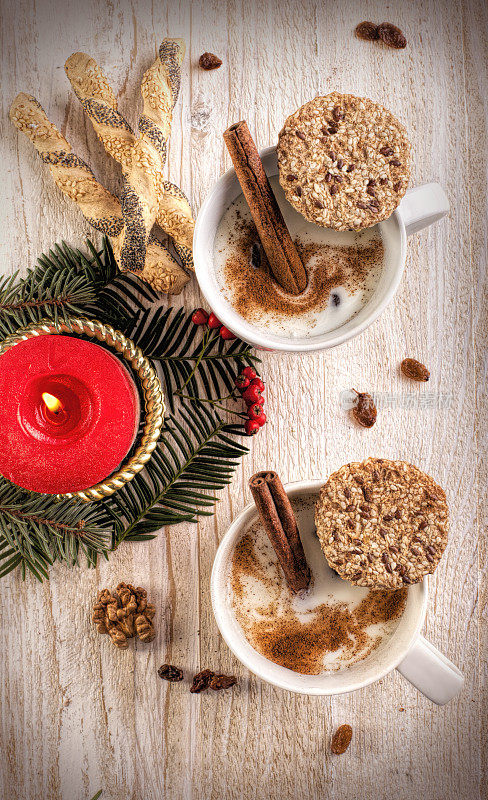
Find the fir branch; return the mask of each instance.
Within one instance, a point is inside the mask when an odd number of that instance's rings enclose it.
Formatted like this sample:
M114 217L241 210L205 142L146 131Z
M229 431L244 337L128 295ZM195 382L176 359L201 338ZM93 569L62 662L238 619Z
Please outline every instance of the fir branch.
M34 270L27 277L17 282L17 273L0 283L0 335L2 339L19 328L34 324L46 318L56 322L60 319L64 321L71 315L83 314L84 306L95 299L95 290L86 275L50 269L46 269L41 276L40 284Z
M118 543L125 539L130 541L153 538L152 534L163 526L185 522L194 522L198 516L212 514L207 509L217 501L215 497L203 492L220 490L230 482L238 461L248 451L246 447L231 439L230 435L236 435L236 430L213 412L203 407L196 410L184 405L177 416L171 415L167 421L160 441L144 473L138 475L109 500L115 512L124 516L124 531L119 535Z
M57 560L65 561L71 566L77 563L80 551L84 553L89 564L95 565L99 554L106 554L112 542L112 528L109 517L103 507L72 500L57 501L49 495L40 495L21 489L0 476L0 578L20 564L24 575L27 568L40 580L47 575L47 567Z
M158 296L134 276L120 275L109 239L104 238L101 251L97 250L91 241L87 241L88 255L63 243L52 248L47 255L43 255L38 259L36 268L28 270L26 277L19 279L17 273L0 281L0 341L21 327L37 323L43 319L66 322L69 316L101 317L105 322L113 324L124 332L128 326L132 326L134 317L141 313L148 302L154 303Z
M73 525L71 525L51 519L42 517L37 513L27 513L18 509L14 506L3 504L0 500L0 514L6 514L10 519L24 521L35 525L50 526L60 534L69 533L76 535L82 535L85 527L85 523L84 519L79 520Z
M139 316L126 334L137 343L148 357L159 363L165 388L165 393L171 412L175 411L175 396L185 388L188 395L195 399L203 395L210 400L220 400L234 390L234 379L244 366L257 364L261 362L253 353L251 346L238 339L230 342L224 342L219 335L209 329L195 326L191 319L191 315L186 315L182 309L147 308Z

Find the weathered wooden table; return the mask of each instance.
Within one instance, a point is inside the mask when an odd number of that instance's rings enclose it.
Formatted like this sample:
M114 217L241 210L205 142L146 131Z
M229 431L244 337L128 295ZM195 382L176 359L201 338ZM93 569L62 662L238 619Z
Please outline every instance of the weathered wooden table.
M161 3L149 1L3 0L2 47L1 272L32 266L37 255L61 238L80 245L89 229L80 213L60 193L30 145L8 121L8 106L18 90L33 93L102 179L115 189L121 184L118 170L105 155L71 91L62 66L69 53L81 49L94 55L119 91L121 109L134 123L140 106L139 82L164 35L183 36L187 43L180 100L176 109L168 159L168 175L190 195L195 211L229 162L220 134L232 122L245 117L261 146L274 142L286 115L316 94L336 89L366 95L386 105L405 122L414 144L413 184L436 180L444 186L453 205L449 218L410 240L406 273L395 301L369 331L336 350L310 356L264 355L262 371L268 384L268 426L254 441L230 489L223 493L215 516L196 525L166 529L151 543L123 547L97 570L55 568L44 586L12 575L1 582L1 797L22 800L87 800L102 787L104 800L210 799L295 800L299 798L473 800L487 797L486 762L486 616L488 557L482 508L476 502L487 486L486 313L487 11L482 0L428 0L418 3L308 0L202 0ZM442 708L433 706L396 673L355 694L330 699L295 696L260 683L236 662L218 635L210 607L209 576L216 547L232 518L250 500L245 481L256 468L276 468L285 480L325 477L346 461L372 455L411 460L437 478L447 491L452 513L451 542L433 581L425 634L466 673L466 686L459 699ZM158 608L156 642L119 652L91 626L89 608L98 588L126 579L147 587ZM187 684L170 685L156 678L157 667L166 660L192 670L208 666L239 674L238 690L190 696ZM382 395L378 422L372 430L357 430L340 407L340 392L354 385ZM408 33L408 49L398 52L353 38L353 27L364 18L382 22L385 16ZM398 376L398 364L405 355L419 357L432 371L429 385L408 385ZM331 731L346 721L354 727L354 740L346 756L329 754ZM223 57L223 68L209 74L198 69L198 56L207 49ZM200 300L195 281L176 302L192 308Z

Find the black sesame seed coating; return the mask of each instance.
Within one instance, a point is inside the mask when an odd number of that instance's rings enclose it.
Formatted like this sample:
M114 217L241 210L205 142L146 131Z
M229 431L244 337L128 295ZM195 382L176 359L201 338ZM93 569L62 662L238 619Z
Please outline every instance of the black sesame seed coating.
M113 238L119 235L124 225L122 217L108 217L99 219L86 217L87 221L97 230L106 235Z
M176 185L168 181L164 181L163 184L164 191L173 196L185 200L188 204L188 199L182 190Z
M178 55L180 51L180 46L176 42L169 40L164 40L159 49L159 57L163 65L167 68L169 77L172 100L172 107L174 107L178 97L181 81L181 70Z
M167 150L166 139L159 128L147 116L142 115L139 120L139 131L144 134L157 150L164 162L166 159Z
M131 127L121 114L117 111L92 99L80 99L84 110L90 118L99 124L107 125L112 128L125 130L132 133Z
M125 222L125 231L124 242L121 249L120 267L125 271L130 270L140 270L144 267L146 246L146 232L142 207L139 197L135 191L125 179L124 181L122 200L122 211Z
M93 177L93 173L89 166L80 158L75 153L68 153L65 151L56 151L52 152L40 153L40 156L44 163L54 165L60 165L69 168L77 167L83 169Z

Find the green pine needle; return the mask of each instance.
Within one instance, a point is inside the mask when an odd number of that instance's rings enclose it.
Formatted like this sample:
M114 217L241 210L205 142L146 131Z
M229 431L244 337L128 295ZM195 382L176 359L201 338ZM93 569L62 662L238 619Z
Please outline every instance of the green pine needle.
M18 566L29 570L38 578L48 577L47 568L57 560L66 562L70 566L77 564L80 553L84 554L89 565L95 565L99 553L106 553L112 545L112 524L102 504L89 503L67 500L56 502L51 496L38 494L21 489L0 476L0 578Z
M46 318L55 322L63 320L69 315L83 314L83 307L95 300L95 291L92 283L85 273L68 270L64 268L59 269L51 264L29 272L26 278L17 281L17 273L8 278L3 279L0 283L0 334L2 339L19 328L27 326Z
M162 527L180 522L194 522L198 516L212 515L213 511L209 511L216 501L215 496L205 493L218 491L230 483L238 461L248 449L229 437L229 425L216 414L204 406L200 406L196 409L183 405L177 415L171 415L167 420L158 446L144 473L138 475L110 499L115 511L123 516L125 525L118 539L135 541L142 536L147 537Z

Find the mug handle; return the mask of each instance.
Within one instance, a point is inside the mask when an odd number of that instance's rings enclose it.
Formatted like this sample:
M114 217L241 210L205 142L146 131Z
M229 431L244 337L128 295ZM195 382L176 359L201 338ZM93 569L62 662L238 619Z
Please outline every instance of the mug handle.
M415 187L407 191L399 206L398 211L404 223L407 237L419 231L444 217L449 211L449 202L445 193L441 186L437 183L430 183L421 186Z
M420 635L401 663L397 666L397 670L424 695L438 705L443 705L455 697L462 689L464 682L464 677L458 668L427 640Z

